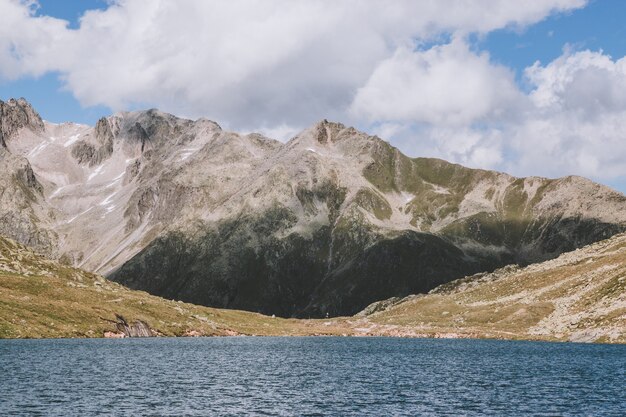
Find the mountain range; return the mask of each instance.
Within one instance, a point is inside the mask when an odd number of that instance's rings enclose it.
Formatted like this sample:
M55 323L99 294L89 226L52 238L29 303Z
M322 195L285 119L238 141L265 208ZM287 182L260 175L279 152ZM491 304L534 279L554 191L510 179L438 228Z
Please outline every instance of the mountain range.
M100 274L129 287L163 297L209 306L241 309L287 317L319 317L355 314L374 301L426 292L455 279L512 264L525 265L554 258L560 254L626 231L626 196L579 176L551 179L537 177L517 178L500 172L472 169L434 158L410 158L383 140L335 122L320 121L284 143L256 134L239 134L223 130L217 123L206 119L189 120L154 110L118 113L99 120L94 127L70 123L56 124L43 121L26 99L0 101L0 233L61 262Z

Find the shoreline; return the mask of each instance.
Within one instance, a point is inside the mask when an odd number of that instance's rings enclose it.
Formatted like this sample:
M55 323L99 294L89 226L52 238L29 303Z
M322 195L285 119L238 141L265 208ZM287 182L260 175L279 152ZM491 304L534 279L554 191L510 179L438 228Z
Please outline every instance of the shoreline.
M254 334L212 335L179 336L173 335L163 335L139 337L114 337L98 336L92 337L88 336L80 337L30 337L0 338L0 342L7 340L95 340L140 339L146 340L157 339L193 339L216 338L347 338L370 339L411 339L434 340L471 340L478 341L483 340L513 342L535 342L567 344L576 344L587 345L591 344L612 345L626 345L625 341L602 341L592 340L586 341L565 339L561 339L552 337L524 338L488 336L482 337L474 334L470 335L445 333L436 333L432 334L406 335L370 334Z

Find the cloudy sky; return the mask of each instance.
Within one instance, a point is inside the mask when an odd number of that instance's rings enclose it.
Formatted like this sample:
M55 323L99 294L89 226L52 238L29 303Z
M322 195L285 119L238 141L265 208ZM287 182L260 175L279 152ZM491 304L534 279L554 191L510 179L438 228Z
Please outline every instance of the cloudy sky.
M586 176L626 192L626 2L619 0L532 0L521 2L506 0L227 0L125 0L41 1L0 0L0 100L22 95L31 101L46 120L90 123L114 111L155 107L187 118L208 117L235 131L259 131L282 141L321 118L339 121L383 137L410 156L433 156L475 167L506 171L516 175L560 176L574 174Z

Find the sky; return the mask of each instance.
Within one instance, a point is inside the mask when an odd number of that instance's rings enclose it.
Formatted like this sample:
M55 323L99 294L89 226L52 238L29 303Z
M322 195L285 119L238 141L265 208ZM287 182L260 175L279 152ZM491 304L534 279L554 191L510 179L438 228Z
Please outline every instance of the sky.
M626 2L619 0L531 0L519 3L508 0L226 0L66 0L0 0L0 99L25 96L47 121L89 123L117 111L155 108L188 118L208 117L228 129L243 132L256 131L283 141L323 118L353 126L387 140L409 156L437 157L472 167L505 171L517 176L585 176L626 193Z

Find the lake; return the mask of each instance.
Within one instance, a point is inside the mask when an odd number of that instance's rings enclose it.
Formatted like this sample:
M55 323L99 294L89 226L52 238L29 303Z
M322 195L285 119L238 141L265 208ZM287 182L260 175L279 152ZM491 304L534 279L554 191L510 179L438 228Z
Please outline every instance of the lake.
M156 416L256 415L362 416L407 415L626 415L626 346L471 340L311 337L278 338L229 337L225 338L150 339L0 340L0 415L21 416L145 415Z

